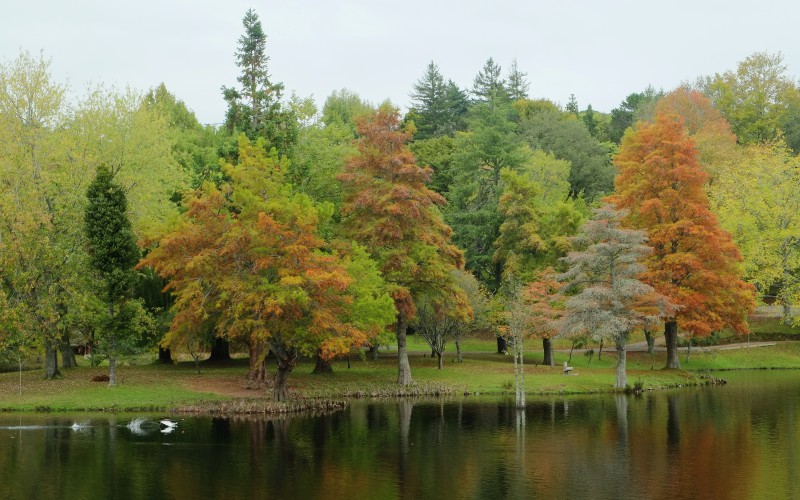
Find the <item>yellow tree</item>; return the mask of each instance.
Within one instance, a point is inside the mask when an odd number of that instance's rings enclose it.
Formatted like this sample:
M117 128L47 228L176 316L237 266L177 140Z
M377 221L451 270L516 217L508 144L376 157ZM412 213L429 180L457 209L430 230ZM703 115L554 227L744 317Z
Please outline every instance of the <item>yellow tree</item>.
M712 187L710 194L723 226L732 234L743 255L745 267L745 278L762 294L766 294L774 286L779 286L778 301L783 307L783 319L786 324L792 324L791 307L800 297L800 280L796 274L800 260L800 161L782 141L778 140L771 143L756 144L745 147L735 168L727 169L720 173L718 180Z

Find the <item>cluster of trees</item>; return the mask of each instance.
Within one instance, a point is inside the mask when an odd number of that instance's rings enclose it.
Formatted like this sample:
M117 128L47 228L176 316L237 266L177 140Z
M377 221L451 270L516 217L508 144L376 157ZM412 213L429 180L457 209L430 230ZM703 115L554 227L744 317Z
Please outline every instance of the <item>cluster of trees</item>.
M202 126L187 106L161 85L143 96L98 87L73 103L50 75L48 61L25 53L0 69L0 344L21 359L26 349L44 349L47 377L58 376L58 350L66 367L72 363L70 345L76 335L112 360L125 349L157 344L166 360L170 349L225 357L227 341L248 346L251 379L265 380L268 353L278 361L275 398L287 398L286 378L300 355L317 357L317 369L328 370L331 358L397 340L400 384L412 383L405 336L410 326L425 338L439 361L449 339L460 349L461 336L481 329L497 331L498 351L521 353L524 338L542 338L545 364L553 364L552 338L561 334L614 341L620 357L617 385L624 388L624 345L631 331L665 325L669 367L679 367L676 344L679 331L692 338L728 327L743 333L757 293L777 295L788 320L800 289L798 259L800 199L795 188L800 137L800 89L786 74L780 55L756 54L742 62L737 70L703 78L668 93L650 88L631 94L609 114L581 108L573 95L566 106L528 96L531 84L514 60L507 73L490 57L467 90L444 76L433 61L410 89L411 107L403 117L389 102L374 106L347 89L333 92L318 111L312 99L283 98L284 87L269 76L265 34L255 11L246 12L235 58L241 71L236 87L221 87L228 109L223 127Z

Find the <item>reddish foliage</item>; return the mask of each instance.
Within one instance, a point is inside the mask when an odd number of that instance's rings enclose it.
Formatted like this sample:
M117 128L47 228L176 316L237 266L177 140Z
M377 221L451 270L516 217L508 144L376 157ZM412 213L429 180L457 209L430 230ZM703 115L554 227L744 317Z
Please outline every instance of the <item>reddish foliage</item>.
M642 279L681 308L675 315L679 327L701 337L727 326L741 333L747 332L746 316L755 307L753 287L740 280L742 258L730 235L720 228L716 216L711 212L703 186L707 178L699 164L693 141L686 134L681 121L677 116L658 114L653 124L639 124L635 132L626 134L615 161L619 171L616 181L616 193L608 199L618 207L631 210L626 220L629 226L649 231L649 243L655 251L645 262L648 268Z

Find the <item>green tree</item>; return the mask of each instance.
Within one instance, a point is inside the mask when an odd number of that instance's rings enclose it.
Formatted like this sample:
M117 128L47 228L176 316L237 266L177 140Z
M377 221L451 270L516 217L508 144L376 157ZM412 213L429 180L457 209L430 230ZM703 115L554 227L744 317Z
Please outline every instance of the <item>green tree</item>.
M582 194L587 201L591 201L604 194L610 193L613 189L614 169L610 162L609 149L606 145L601 143L591 135L585 126L572 115L548 108L541 111L532 112L521 120L519 127L521 136L532 149L539 149L552 154L559 159L569 161L571 165L569 180L571 188L569 196L576 197Z
M528 161L531 151L521 141L516 133L516 125L509 117L513 112L508 106L492 106L483 102L472 109L469 131L456 137L457 151L453 169L453 181L448 192L449 205L446 211L446 217L454 232L454 240L458 246L466 251L468 269L492 290L496 290L500 284L503 268L492 260L495 241L498 237L502 220L497 208L502 189L500 171L505 168L517 170Z
M579 106L574 94L570 94L568 102L565 108L565 112L566 111L573 114L577 117L579 117Z
M521 99L528 99L528 95L530 84L527 78L527 74L519 70L517 60L513 59L508 75L507 82L507 89L508 97L513 101Z
M772 287L778 288L777 301L783 308L783 319L786 324L792 324L791 308L800 298L800 280L797 274L800 267L800 192L798 188L800 181L800 161L782 141L771 143L749 145L743 152L735 167L721 171L716 182L711 186L710 195L723 227L730 232L743 255L746 281L754 285L759 294L769 294Z
M500 65L494 62L493 58L490 57L479 72L474 79L471 93L475 101L479 103L488 103L492 105L502 104L506 103L509 99L508 91L506 87L506 82L502 77L502 69Z
M738 65L737 70L715 75L706 81L706 92L728 121L741 144L748 144L773 140L786 130L792 118L792 111L800 101L800 91L792 78L787 75L782 54L770 54L766 52L757 52L748 57Z
M127 200L123 188L114 182L112 172L102 165L87 190L88 203L84 223L91 266L99 275L102 285L98 294L107 308L107 315L101 321L98 340L101 350L107 354L109 359L109 386L116 386L116 362L118 355L124 352L136 335L142 333L150 324L140 303L133 300L133 291L137 277L133 269L140 257L127 212Z
M663 91L656 91L652 86L648 86L643 92L629 94L620 104L619 106L611 111L611 120L609 124L609 137L612 142L619 144L626 130L642 119L648 119L652 118L653 112L653 108L658 99L663 96Z
M263 30L260 19L253 9L248 9L243 19L244 32L239 39L236 54L236 62L241 72L237 79L240 85L239 89L222 86L223 96L228 105L225 124L231 135L235 136L242 131L250 138L262 137L266 139L268 147L274 147L282 154L287 154L296 139L297 129L296 117L291 111L281 106L281 99L284 88L283 83L272 83L268 69L269 58L266 54L266 35Z

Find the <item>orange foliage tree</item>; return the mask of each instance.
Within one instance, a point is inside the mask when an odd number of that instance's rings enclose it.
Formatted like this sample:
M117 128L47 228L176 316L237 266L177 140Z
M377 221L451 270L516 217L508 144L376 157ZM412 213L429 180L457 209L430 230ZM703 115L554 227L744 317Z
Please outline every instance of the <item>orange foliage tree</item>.
M415 301L423 295L430 298L443 295L460 304L464 310L470 309L464 294L454 283L450 272L455 268L462 268L464 260L461 251L449 241L453 230L444 222L438 207L446 202L443 197L426 186L432 175L430 167L420 168L406 145L412 134L401 129L397 110L389 106L383 106L375 112L357 122L358 140L358 154L349 160L339 178L342 183L344 202L342 209L344 217L343 225L346 235L365 246L378 264L396 308L396 333L398 345L398 383L402 385L412 384L412 380L406 345L406 329L416 313Z
M324 359L347 353L352 346L364 344L386 325L385 316L374 321L350 321L353 306L352 281L339 257L327 251L325 242L315 233L320 215L308 196L295 194L282 182L284 164L275 157L266 155L262 143L251 144L243 135L240 139L238 164L224 166L231 182L218 189L209 184L187 196L185 203L188 209L180 226L160 242L139 265L152 267L170 282L165 288L175 295L174 318L164 344L178 346L197 336L206 328L215 328L217 335L246 342L250 349L251 377L263 376L263 359L267 348L277 357L278 366L274 388L274 398L280 402L287 398L287 379L300 353L310 356L319 353Z
M658 114L652 124L640 123L635 130L626 133L615 161L619 171L615 181L616 193L608 199L618 207L630 210L625 222L631 227L648 231L650 244L655 252L644 261L647 268L642 279L681 308L665 320L665 334L668 350L667 368L680 368L677 352L678 327L694 336L704 336L728 326L740 334L748 331L746 317L755 307L754 288L741 280L741 256L729 233L720 228L717 218L709 209L709 201L703 188L708 176L700 166L693 141L686 135L682 121L674 115Z
M563 284L557 281L555 272L551 267L535 272L533 281L527 284L523 290L523 301L529 308L531 318L530 331L534 337L542 338L543 347L543 365L555 366L552 340L559 332L558 320L563 314L563 297L559 294Z

